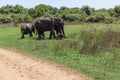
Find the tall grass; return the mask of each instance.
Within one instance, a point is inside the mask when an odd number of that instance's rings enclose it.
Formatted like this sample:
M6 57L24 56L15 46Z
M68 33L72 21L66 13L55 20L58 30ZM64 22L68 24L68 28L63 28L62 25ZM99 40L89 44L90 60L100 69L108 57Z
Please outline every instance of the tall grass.
M19 27L5 27L7 28L0 27L0 46L3 47L7 47L12 48L25 53L29 55L31 55L35 56L39 58L43 58L57 62L61 64L63 64L72 68L75 69L81 73L83 73L89 76L91 76L96 80L119 80L120 78L120 61L119 63L120 55L120 36L119 38L120 30L119 25L105 24L83 24L81 25L67 25L65 26L65 30L67 38L66 39L58 40L47 40L49 39L43 40L37 40L37 35L33 35L35 36L33 38L29 38L28 34L27 36L26 34L25 39L20 39L21 34L20 31ZM49 32L48 32L44 34L48 36L45 37L49 37Z

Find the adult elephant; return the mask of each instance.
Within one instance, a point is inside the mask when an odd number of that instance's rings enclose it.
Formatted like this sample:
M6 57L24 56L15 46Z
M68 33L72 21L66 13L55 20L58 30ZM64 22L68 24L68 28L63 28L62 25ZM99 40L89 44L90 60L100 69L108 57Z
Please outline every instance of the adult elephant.
M63 38L64 37L65 38L64 25L64 20L60 18L54 18L54 27L56 31L58 37Z
M53 36L56 40L57 38L57 36L55 34L54 23L54 19L52 18L46 17L44 18L39 18L35 20L35 27L37 31L38 35L38 38L42 39L43 38L44 39L45 37L44 32L46 31L50 31L50 36L49 37L51 40Z
M29 38L30 37L34 36L32 35L32 31L34 33L35 32L35 28L33 24L31 23L26 23L22 25L21 28L21 39L24 38L25 38L24 35L29 34Z
M53 34L54 38L58 39L58 38L62 39L61 38L65 37L64 28L64 23L63 19L58 18L46 17L45 17L41 19L37 19L35 23L35 27L36 27L38 33L38 37L41 38L45 38L44 32L50 30L50 37L49 38L51 39ZM55 35L55 31L56 29L57 36Z

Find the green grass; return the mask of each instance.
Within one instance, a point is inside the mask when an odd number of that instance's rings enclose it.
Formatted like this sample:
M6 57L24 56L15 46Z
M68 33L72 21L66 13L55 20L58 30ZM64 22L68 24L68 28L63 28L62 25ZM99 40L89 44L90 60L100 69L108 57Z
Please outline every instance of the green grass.
M20 32L20 28L18 27L0 27L0 47L6 47L14 49L22 52L28 55L32 55L38 58L44 58L49 60L54 61L58 63L63 64L76 70L81 73L91 76L96 80L119 80L120 78L120 63L119 59L120 57L120 53L119 48L116 50L111 51L109 50L104 51L104 50L100 52L96 52L95 54L92 54L92 52L85 53L81 53L80 51L82 47L83 41L82 37L81 36L81 31L85 31L88 33L92 33L97 34L99 30L104 32L108 30L117 31L115 32L120 32L120 25L106 24L82 24L80 25L66 25L65 27L65 31L67 38L62 40L47 40L49 39L43 40L37 40L37 35L36 37L35 33L33 38L29 38L28 34L27 36L26 34L25 39L20 39L21 34ZM48 36L45 37L48 37L49 32L44 33Z

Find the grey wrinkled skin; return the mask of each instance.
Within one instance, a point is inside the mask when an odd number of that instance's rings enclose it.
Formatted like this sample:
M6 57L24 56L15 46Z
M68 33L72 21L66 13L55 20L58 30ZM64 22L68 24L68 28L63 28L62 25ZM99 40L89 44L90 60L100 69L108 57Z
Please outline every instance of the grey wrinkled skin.
M50 36L49 37L51 40L53 36L56 40L56 37L54 27L54 22L52 18L45 17L47 18L42 18L36 19L35 23L35 27L37 31L38 35L38 38L42 39L43 38L44 40L45 37L44 32L46 31L50 31Z
M33 37L32 32L34 33L35 32L35 28L33 24L31 23L25 23L25 24L21 26L21 39L24 38L25 38L24 35L29 34L29 37L32 37L32 35Z
M36 19L36 21L35 21L35 27L38 33L38 37L41 39L41 38L44 39L45 37L44 33L45 31L50 31L50 36L49 37L50 39L52 39L52 36L56 39L60 38L59 36L65 37L65 33L64 33L64 23L62 19L59 18L45 17L43 18ZM55 31L56 31L56 34L55 34ZM56 35L57 34L57 35Z
M59 39L60 37L61 39L67 37L65 36L64 27L64 20L60 18L54 18L54 25L56 32L56 33Z

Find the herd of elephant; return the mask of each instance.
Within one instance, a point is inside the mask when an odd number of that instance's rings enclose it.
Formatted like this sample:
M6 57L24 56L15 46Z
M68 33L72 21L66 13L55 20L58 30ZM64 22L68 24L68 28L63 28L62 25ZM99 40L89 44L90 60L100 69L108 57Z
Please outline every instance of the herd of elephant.
M50 34L49 39L53 39L51 38L57 39L61 39L65 38L64 25L64 20L60 18L49 17L45 17L43 18L39 18L35 19L34 25L33 23L27 23L21 26L21 39L24 38L25 33L26 34L31 34L28 36L32 37L34 35L32 33L36 32L38 36L39 39L45 39L44 31L45 32L46 31L50 31Z

